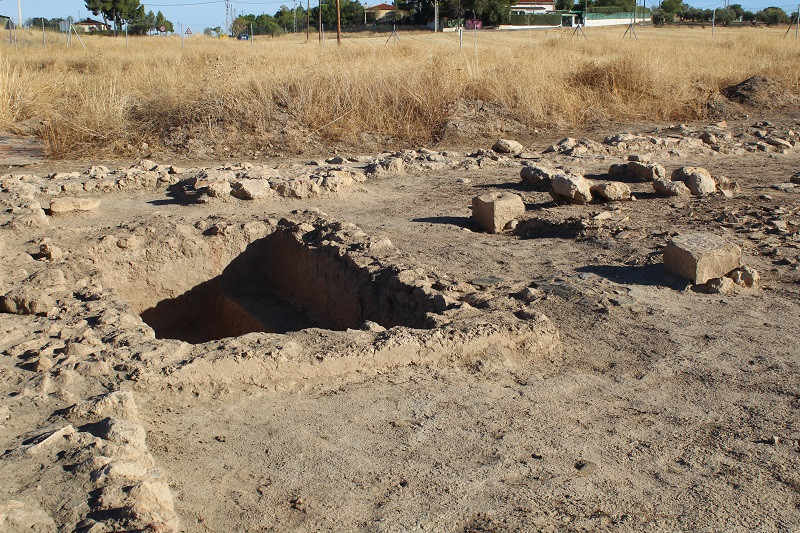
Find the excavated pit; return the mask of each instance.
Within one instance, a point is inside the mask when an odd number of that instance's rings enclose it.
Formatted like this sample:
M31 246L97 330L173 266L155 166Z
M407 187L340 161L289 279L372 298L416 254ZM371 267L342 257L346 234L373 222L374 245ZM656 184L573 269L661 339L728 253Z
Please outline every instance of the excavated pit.
M399 281L397 269L358 251L363 245L342 242L330 228L317 226L300 229L300 225L282 221L275 231L251 243L217 275L199 283L177 296L161 299L140 312L141 317L155 332L157 338L179 339L194 344L256 332L286 333L313 327L334 330L355 329L370 321L387 328L398 326L423 329L429 326L428 313L443 310L442 299ZM202 260L203 253L195 255L195 261ZM181 257L184 267L188 259Z

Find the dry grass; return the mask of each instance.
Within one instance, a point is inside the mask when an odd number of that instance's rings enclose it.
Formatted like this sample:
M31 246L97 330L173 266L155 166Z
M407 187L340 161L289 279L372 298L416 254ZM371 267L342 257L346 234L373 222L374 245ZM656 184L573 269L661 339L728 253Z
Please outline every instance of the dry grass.
M722 87L759 73L786 86L792 92L800 95L800 47L779 29L719 29L712 42L709 30L640 28L638 41L622 40L623 28L588 29L589 41L569 40L569 32L479 32L476 56L470 34L461 50L454 34L401 35L401 42L385 45L385 37L347 38L340 49L331 41L323 48L301 36L257 40L254 44L198 37L188 40L183 50L179 38L134 38L126 50L124 39L85 37L86 51L77 44L66 50L62 35L51 35L45 48L36 32L24 36L18 49L3 41L0 52L0 128L11 131L34 131L44 138L53 157L99 156L130 151L144 142L171 147L190 146L193 138L207 145L227 145L232 152L245 152L282 143L282 148L301 148L306 141L361 143L370 136L401 144L431 143L463 102L484 101L503 111L503 116L530 126L569 125L612 119L641 120L685 120L703 117L708 99Z

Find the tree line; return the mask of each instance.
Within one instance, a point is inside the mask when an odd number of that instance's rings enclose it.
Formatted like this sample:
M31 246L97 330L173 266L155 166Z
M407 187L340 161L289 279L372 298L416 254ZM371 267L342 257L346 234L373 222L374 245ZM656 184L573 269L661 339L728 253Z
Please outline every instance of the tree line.
M715 23L726 26L734 22L759 23L770 25L784 24L797 21L797 13L788 14L782 8L773 6L755 12L746 10L739 4L733 4L725 8L716 10L695 8L684 3L680 0L663 0L659 9L654 10L652 16L653 24L658 25L670 24L679 21L686 21L710 23L713 19Z
M166 32L174 32L174 24L166 18L160 10L156 14L151 10L147 12L139 0L85 0L85 7L96 16L101 16L105 24L113 23L115 35L121 33L126 24L128 28L128 33L136 35L143 35L164 27Z

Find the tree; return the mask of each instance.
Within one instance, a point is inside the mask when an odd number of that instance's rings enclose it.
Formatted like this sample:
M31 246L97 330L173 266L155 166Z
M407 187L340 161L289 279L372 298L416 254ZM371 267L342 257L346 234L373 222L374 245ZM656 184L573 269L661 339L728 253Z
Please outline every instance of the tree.
M675 14L684 11L686 7L682 0L662 0L660 9L665 12Z
M343 26L351 26L362 25L364 20L364 9L362 4L357 0L340 0L341 20ZM336 17L335 2L331 1L322 2L322 21L325 28L334 28L336 23ZM311 21L319 21L319 7L311 8L311 13L310 17ZM275 16L276 22L279 22L279 11ZM303 20L305 17L305 11L302 11ZM300 17L300 11L298 11L298 20ZM288 14L291 16L291 9ZM292 27L290 22L289 27Z
M735 11L731 9L726 8L716 10L715 23L721 25L727 26L737 18Z
M675 18L675 14L667 11L663 9L653 9L651 16L652 21L655 26L662 26L666 24L670 24L674 22Z
M102 15L105 22L112 19L117 35L121 31L123 24L133 22L140 15L139 8L141 7L143 13L143 6L141 6L139 0L85 0L86 8L95 15Z
M742 20L745 11L741 5L739 4L733 4L728 7L734 12L736 16L736 20Z
M161 11L158 11L155 17L155 22L154 27L160 31L160 27L164 27L166 32L170 32L170 33L174 32L174 26L172 22L166 19ZM152 11L149 13L152 14Z
M760 11L755 14L755 20L769 25L773 25L782 24L788 22L789 18L784 10L778 7L771 6Z
M556 0L555 9L561 11L569 11L573 9L575 5L574 0Z

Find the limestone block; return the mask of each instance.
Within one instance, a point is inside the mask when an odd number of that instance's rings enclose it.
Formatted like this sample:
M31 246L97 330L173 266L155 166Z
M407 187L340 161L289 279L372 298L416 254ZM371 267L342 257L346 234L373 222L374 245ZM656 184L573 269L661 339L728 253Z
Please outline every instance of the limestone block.
M592 186L590 190L592 194L609 201L623 201L631 199L631 189L627 184L619 182L608 182Z
M62 214L80 211L90 211L96 209L100 204L100 200L91 198L65 198L52 199L50 206L50 214L53 215Z
M703 233L686 233L675 237L665 247L663 254L665 267L668 272L690 279L694 284L702 284L713 278L720 278L739 267L741 262L742 251L740 247L727 241L723 238L713 234Z
M472 217L482 228L491 233L497 233L503 231L507 224L525 213L525 206L521 197L515 194L500 192L490 192L473 198L472 203Z

